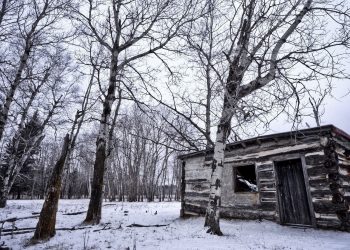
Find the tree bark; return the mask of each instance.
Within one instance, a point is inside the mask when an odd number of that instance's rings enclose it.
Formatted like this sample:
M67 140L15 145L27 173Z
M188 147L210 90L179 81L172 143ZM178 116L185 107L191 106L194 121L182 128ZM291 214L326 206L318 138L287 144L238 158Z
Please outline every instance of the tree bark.
M223 235L220 229L219 220L219 207L221 203L221 185L222 175L224 164L224 155L226 144L227 139L229 135L231 127L231 121L233 113L233 109L227 100L227 97L225 97L224 105L221 117L220 122L217 129L215 146L214 150L214 154L211 167L212 167L209 201L206 214L205 222L205 226L208 226L209 228L207 232L221 236Z
M7 123L10 107L14 99L16 91L22 80L22 74L24 70L28 60L31 50L33 47L33 41L35 33L40 21L47 15L47 8L49 7L49 3L45 2L42 10L37 17L35 21L34 21L30 30L27 34L25 38L25 44L23 52L20 58L19 65L16 72L14 80L11 83L10 88L6 96L5 101L3 107L0 107L0 140L2 139L6 123Z
M69 134L67 134L64 139L64 141L60 157L56 163L54 167L52 175L49 183L48 194L43 205L33 238L32 239L33 242L40 240L45 240L50 238L54 236L55 234L56 215L58 206L58 202L60 194L61 188L61 183L64 166L67 156L70 141Z
M222 110L220 121L217 131L214 149L214 154L212 162L212 169L209 200L206 215L205 226L209 226L208 233L219 235L223 235L220 229L219 221L220 215L219 207L221 202L221 183L224 164L224 156L226 144L231 128L231 122L238 101L248 95L265 86L275 78L277 65L277 57L281 48L286 41L288 37L292 34L308 11L313 0L308 0L305 4L303 9L299 13L278 41L272 51L270 63L270 69L264 77L259 76L248 84L241 86L245 70L249 65L249 60L247 60L250 35L250 31L251 19L255 5L253 0L248 7L247 17L244 22L240 31L240 37L238 41L236 51L229 65L229 74L227 79L224 97L224 104Z
M103 103L103 111L101 117L100 123L99 132L96 143L96 154L94 166L93 181L92 180L91 196L88 211L84 223L89 224L97 224L100 222L101 216L103 193L103 183L106 163L107 155L107 141L109 138L109 122L111 114L111 110L115 99L116 85L116 77L118 64L117 62L118 54L116 50L112 55L111 58L110 74L109 85L105 99Z

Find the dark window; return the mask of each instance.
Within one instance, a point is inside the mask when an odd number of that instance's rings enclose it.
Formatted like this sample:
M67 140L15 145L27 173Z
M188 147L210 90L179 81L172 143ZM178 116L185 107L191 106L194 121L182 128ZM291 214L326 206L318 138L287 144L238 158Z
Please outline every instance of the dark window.
M253 165L247 165L245 166L240 166L235 168L235 187L234 191L237 192L257 192L257 183L256 179L255 166Z

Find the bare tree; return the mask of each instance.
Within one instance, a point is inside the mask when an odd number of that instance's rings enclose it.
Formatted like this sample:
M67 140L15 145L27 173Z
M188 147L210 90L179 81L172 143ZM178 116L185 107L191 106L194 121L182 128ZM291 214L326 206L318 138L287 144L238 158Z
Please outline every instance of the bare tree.
M15 33L19 34L13 39L7 39L4 47L9 49L11 51L18 49L18 50L8 56L9 58L3 58L1 73L3 73L3 79L6 79L7 85L3 92L4 96L3 101L0 107L0 140L2 139L6 123L7 123L11 105L14 101L14 97L18 88L23 80L23 74L29 59L34 49L36 50L57 42L61 40L56 32L54 36L55 25L61 18L69 1L58 1L43 0L39 1L19 1L14 4L3 0L3 8L0 16L5 15L12 5L16 5L12 18L16 20L17 29ZM9 63L11 56L18 56L18 63L16 64ZM6 51L5 55L9 53Z
M324 113L324 109L322 112L322 104L323 104L326 97L330 95L331 91L331 88L326 88L323 90L321 90L313 92L313 93L309 91L309 99L308 97L309 102L311 105L313 114L313 118L315 119L316 126L319 127L321 126L321 117Z
M273 85L289 84L295 87L296 82L309 81L321 78L342 77L346 76L337 66L337 62L343 55L336 55L330 58L331 63L323 63L323 59L334 47L346 47L349 41L348 30L348 8L343 11L340 6L346 5L345 2L334 3L329 1L276 1L272 3L268 1L257 1L251 0L233 4L232 8L235 16L230 20L231 44L225 52L229 69L224 91L224 101L217 130L212 165L212 170L210 186L210 194L205 225L209 227L208 232L222 236L219 224L219 210L221 195L222 170L224 166L224 155L226 143L230 133L232 118L239 108L239 103L246 98L268 87L272 93ZM318 28L324 30L328 29L323 23L331 20L335 20L334 25L340 25L332 38L321 40L314 31ZM320 14L326 14L330 18L323 21L319 20ZM292 73L299 68L299 77ZM336 32L346 29L345 35Z
M123 72L127 67L136 68L131 65L150 55L156 55L157 51L165 49L167 44L176 36L180 29L185 24L193 20L193 12L196 6L195 1L175 1L171 0L163 1L153 1L143 0L131 2L120 0L112 0L108 6L97 1L87 1L87 13L76 11L78 19L82 25L82 33L99 43L104 49L108 66L105 62L101 62L102 65L109 69L109 74L107 90L102 86L100 87L105 93L102 101L103 109L99 123L99 131L96 143L96 157L94 165L94 170L92 186L92 192L85 223L99 223L101 216L101 207L103 195L103 183L107 153L108 136L110 128L109 126L116 93L121 87L120 83L123 77ZM105 17L102 21L100 16L99 11Z
M70 139L69 138L69 134L67 134L64 139L64 141L60 157L59 158L55 165L49 182L49 186L48 193L41 211L38 223L32 241L34 242L40 240L47 239L55 235L56 214L58 205L58 200L60 195L61 183L62 175L64 166L68 151Z
M79 133L81 129L86 114L89 106L90 96L91 91L95 74L94 68L91 74L90 79L85 93L82 98L81 107L76 111L70 132L65 136L61 153L53 169L53 171L48 184L48 193L42 208L40 215L32 241L34 243L39 240L44 240L53 237L55 234L56 217L58 202L60 196L61 190L61 185L64 167L68 158L70 157L75 147Z

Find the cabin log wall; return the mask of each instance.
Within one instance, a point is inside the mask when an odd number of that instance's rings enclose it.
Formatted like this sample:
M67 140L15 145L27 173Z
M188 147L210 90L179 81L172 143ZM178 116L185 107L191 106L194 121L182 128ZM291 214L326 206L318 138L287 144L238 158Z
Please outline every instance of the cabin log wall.
M228 218L251 219L265 219L279 222L279 216L274 161L302 158L305 181L313 218L314 226L322 228L329 228L350 231L350 205L350 143L348 139L327 133L321 135L311 135L299 138L293 137L278 140L272 139L262 143L254 143L242 145L238 144L228 147L225 156L225 162L222 185L221 216ZM183 201L183 215L205 215L209 194L211 169L210 165L212 154L202 154L183 159L185 163L184 172L185 186ZM234 167L247 165L254 164L256 169L258 192L246 193L234 193Z
M336 156L336 158L334 162L337 169L337 177L330 175L329 178L335 179L336 189L333 193L332 202L337 205L337 209L336 213L338 218L341 222L340 230L350 231L350 142L346 140L342 137L336 137L335 135L329 143Z

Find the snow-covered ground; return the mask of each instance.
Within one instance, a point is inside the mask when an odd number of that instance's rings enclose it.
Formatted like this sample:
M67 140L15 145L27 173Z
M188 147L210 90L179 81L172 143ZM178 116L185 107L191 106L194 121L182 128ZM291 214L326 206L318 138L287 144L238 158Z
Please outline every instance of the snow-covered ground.
M55 236L49 241L33 246L25 247L29 250L34 249L128 249L132 249L135 243L137 249L232 249L325 249L350 249L350 233L310 229L304 229L281 226L272 222L264 221L221 220L221 227L225 235L220 237L207 234L203 226L203 218L179 219L180 204L176 202L148 203L136 203L106 202L103 207L102 224L88 228L71 231L57 231ZM63 215L69 213L87 210L88 200L60 200L56 228L69 228L80 225L86 213L75 215ZM16 217L26 217L40 211L43 201L20 200L22 201L9 201L7 209L0 209L0 220ZM26 234L2 236L0 240L0 245L4 241L6 245L15 249L23 249L33 233ZM35 227L38 218L32 218L18 221L14 224L6 222L3 228L10 228L14 226L21 228ZM165 227L126 227L133 223L145 225L165 224Z

